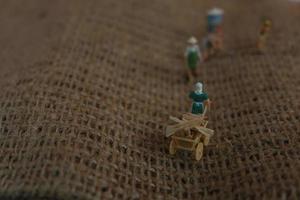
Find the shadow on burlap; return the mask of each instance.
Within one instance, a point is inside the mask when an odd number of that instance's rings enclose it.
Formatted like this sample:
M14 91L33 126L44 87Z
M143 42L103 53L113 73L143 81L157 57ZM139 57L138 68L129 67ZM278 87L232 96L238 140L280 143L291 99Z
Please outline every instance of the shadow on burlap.
M300 118L299 83L300 71L299 44L300 40L299 7L280 0L276 1L232 1L219 4L226 12L224 26L226 51L201 66L198 80L203 82L206 90L214 104L209 115L210 120L209 127L216 131L200 162L196 162L189 152L180 152L173 157L168 154L169 139L164 138L164 129L170 115L178 116L183 112L189 111L191 103L187 95L193 86L186 83L184 77L184 62L182 58L186 39L191 35L201 38L205 33L205 12L214 5L207 1L186 0L146 1L137 0L119 1L75 1L71 2L22 0L9 2L1 6L0 39L1 51L0 132L0 199L295 199L300 198ZM270 16L274 22L267 54L255 54L253 49L262 16Z

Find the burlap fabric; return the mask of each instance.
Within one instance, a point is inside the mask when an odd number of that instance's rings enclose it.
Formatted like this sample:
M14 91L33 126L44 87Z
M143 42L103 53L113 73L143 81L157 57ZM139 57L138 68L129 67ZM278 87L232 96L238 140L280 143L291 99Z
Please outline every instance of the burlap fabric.
M209 116L210 120L209 127L216 131L209 146L205 148L203 159L197 163L189 153L182 151L173 156L168 155L169 140L164 137L164 129L170 115L178 116L183 112L189 111L191 103L187 96L192 87L184 78L184 62L182 58L186 40L191 35L201 38L205 33L205 12L214 5L209 1L183 0L135 0L119 1L115 0L63 1L14 0L0 2L0 61L1 65L0 86L0 199L182 199L300 199L300 90L299 47L300 39L300 7L283 0L257 1L224 1L219 4L226 12L224 26L226 51L201 66L199 77L213 102L213 106ZM256 40L262 16L272 17L274 24L267 53L262 55L256 53L252 47Z

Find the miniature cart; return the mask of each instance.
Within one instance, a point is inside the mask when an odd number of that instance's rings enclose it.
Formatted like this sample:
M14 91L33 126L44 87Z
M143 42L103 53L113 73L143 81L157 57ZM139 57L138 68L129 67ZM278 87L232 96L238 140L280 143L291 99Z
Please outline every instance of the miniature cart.
M194 151L195 155L195 158L198 162L202 158L203 152L203 148L208 145L210 139L214 133L214 131L210 129L206 128L208 121L206 116L205 118L206 108L202 115L197 115L190 113L183 114L182 119L170 116L170 120L171 120L177 124L167 126L166 131L166 137L171 137L171 143L170 141L169 151L172 156L176 153L177 149L181 149L190 151Z

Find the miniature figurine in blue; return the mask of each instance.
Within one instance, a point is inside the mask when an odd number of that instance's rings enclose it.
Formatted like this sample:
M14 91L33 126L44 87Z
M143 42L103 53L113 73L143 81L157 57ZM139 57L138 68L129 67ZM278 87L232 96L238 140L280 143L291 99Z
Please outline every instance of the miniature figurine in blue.
M197 68L199 64L202 60L202 55L199 47L197 43L198 43L197 39L195 37L191 37L188 41L189 46L187 48L185 54L186 60L187 58L188 71L188 75L190 80L197 76Z
M222 28L223 16L224 13L222 9L216 8L212 8L214 9L209 10L207 14L207 29L208 33L207 37L204 38L203 44L204 48L203 49L204 61L208 60L207 59L218 51L223 49L223 32Z
M203 92L203 84L200 82L199 82L195 84L195 91L191 92L189 96L193 101L192 108L192 113L195 114L200 115L198 114L203 114L205 106L209 106L210 102L207 94Z
M223 15L224 13L222 9L216 8L212 8L214 9L209 10L207 14L207 25L208 33L215 33L217 28L220 26L221 26L221 24L223 20Z

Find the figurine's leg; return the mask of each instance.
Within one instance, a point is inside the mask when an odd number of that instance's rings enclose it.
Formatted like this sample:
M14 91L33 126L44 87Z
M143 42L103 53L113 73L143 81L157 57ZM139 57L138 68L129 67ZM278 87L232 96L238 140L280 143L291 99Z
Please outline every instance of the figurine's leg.
M217 42L217 47L215 48L219 51L221 51L223 48L223 43L221 38L219 38Z
M215 55L214 54L215 50L213 49L216 47L213 47L209 49L209 56Z
M213 56L216 52L217 50L218 52L218 40L216 39L213 44L212 53Z
M259 41L258 45L258 49L261 53L262 52L265 50L265 45L263 41Z
M214 48L217 52L219 49L219 40L217 39L214 44Z
M191 72L193 76L193 77L197 77L198 74L196 68L194 69L192 69Z
M259 38L257 42L257 49L259 49L260 51L261 47L261 39Z
M194 77L192 73L192 70L190 69L187 70L187 74L188 76L189 82L193 82L194 81Z
M220 38L219 43L219 50L223 50L224 48L223 44L223 40L224 39Z
M265 47L265 36L261 35L259 38L257 45L258 50L263 51L264 51Z
M261 45L259 39L256 44L256 49L259 50L261 49Z
M208 60L208 50L205 50L203 53L203 60L206 61Z
M222 37L221 42L221 50L224 50L224 41Z

